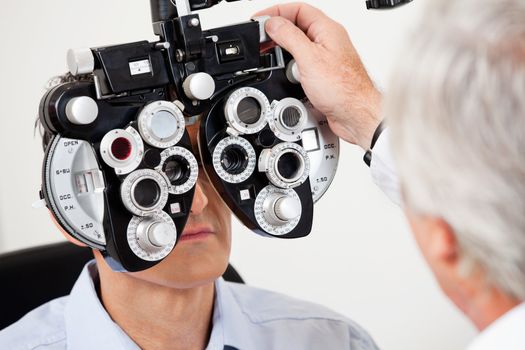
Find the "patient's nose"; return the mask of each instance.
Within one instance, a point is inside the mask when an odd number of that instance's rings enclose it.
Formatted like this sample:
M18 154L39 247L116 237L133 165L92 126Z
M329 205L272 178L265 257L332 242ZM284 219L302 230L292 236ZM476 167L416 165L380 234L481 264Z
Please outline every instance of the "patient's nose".
M193 202L191 209L191 214L194 215L200 215L208 204L208 198L205 193L204 194L203 188L199 182L197 182Z

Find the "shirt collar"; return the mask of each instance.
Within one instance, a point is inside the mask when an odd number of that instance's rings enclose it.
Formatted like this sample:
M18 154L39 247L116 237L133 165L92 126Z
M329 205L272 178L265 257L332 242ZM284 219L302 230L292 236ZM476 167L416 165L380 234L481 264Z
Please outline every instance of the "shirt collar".
M250 321L232 292L229 283L220 278L215 282L215 288L216 292L213 319L213 326L209 344L206 350L239 349L251 349L256 348L256 344L253 343L253 339L250 335L251 331L249 327Z
M67 347L73 349L84 350L101 349L105 348L114 349L139 350L139 348L133 341L111 318L101 303L96 291L95 284L99 277L96 264L94 260L86 264L71 292L65 310L65 318L67 337ZM257 348L251 339L249 326L250 321L235 298L227 282L220 278L215 282L215 295L213 319L213 324L209 342L206 350L245 349Z
M471 344L468 348L468 350L482 350L505 349L509 350L520 349L525 349L525 335L524 331L525 327L525 303L522 304L509 311L486 328Z
M97 294L94 281L98 280L98 272L95 261L90 261L84 268L80 276L74 286L68 299L65 309L65 318L67 337L67 348L83 350L102 349L126 349L139 350L139 348L119 326L112 320L107 312L102 305Z

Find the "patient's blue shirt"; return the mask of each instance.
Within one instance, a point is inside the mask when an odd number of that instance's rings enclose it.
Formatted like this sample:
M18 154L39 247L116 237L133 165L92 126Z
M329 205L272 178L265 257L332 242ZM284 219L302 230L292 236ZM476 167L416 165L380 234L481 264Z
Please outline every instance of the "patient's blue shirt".
M279 294L218 279L215 284L216 294L213 318L213 327L207 349L213 350L234 349L242 350L263 349L287 350L304 349L350 349L354 350L377 349L375 343L363 329L345 317L318 305L301 301ZM111 318L102 305L97 295L95 284L98 279L96 264L92 261L86 265L74 286L70 295L50 301L29 313L19 321L0 332L0 349L18 350L41 349L71 349L75 350L124 349L140 349L133 341Z

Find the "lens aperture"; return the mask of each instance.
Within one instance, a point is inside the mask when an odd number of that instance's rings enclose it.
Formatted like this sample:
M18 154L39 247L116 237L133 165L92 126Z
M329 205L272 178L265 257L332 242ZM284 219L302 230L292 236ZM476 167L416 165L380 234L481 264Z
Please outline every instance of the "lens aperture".
M248 155L245 149L237 145L231 145L226 147L221 156L221 164L224 170L231 174L236 175L240 174L247 168L249 159Z
M169 193L176 195L184 194L191 190L194 187L198 177L198 166L196 158L190 150L183 147L171 147L161 152L161 161L159 167L155 168L159 173L161 173L168 183L169 187Z
M149 121L149 127L152 135L160 140L170 139L177 133L179 128L177 120L175 116L170 112L166 110L159 110L152 115Z
M302 172L304 169L304 163L298 154L290 152L289 153L285 153L281 155L281 156L277 161L277 166L276 164L278 174L284 179L290 181L294 181L298 178L302 176Z
M129 158L131 154L132 150L132 146L131 141L124 137L119 137L115 139L111 145L111 153L114 158L120 161L123 161Z
M154 207L158 202L160 198L161 192L160 187L157 182L149 178L145 178L136 183L133 192L133 199L137 206L147 209Z
M298 108L294 106L290 106L285 108L282 112L281 117L283 125L289 128L294 128L300 123L302 115L301 111Z
M247 125L252 125L258 122L261 116L262 110L261 106L255 98L251 97L247 97L242 99L239 103L237 107L237 114L240 121Z
M176 186L184 184L188 180L190 176L191 172L190 166L187 160L180 156L176 155L171 157L166 160L163 167L163 171L166 175L170 181L171 185Z

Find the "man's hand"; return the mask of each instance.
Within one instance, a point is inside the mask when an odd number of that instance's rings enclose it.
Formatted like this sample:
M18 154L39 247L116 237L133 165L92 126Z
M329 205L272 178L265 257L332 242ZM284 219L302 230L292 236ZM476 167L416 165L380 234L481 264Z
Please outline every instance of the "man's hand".
M266 24L266 31L275 42L293 55L297 63L303 89L313 105L327 116L330 127L338 136L349 142L360 146L365 150L369 149L372 137L381 119L380 112L381 96L372 83L344 27L328 17L318 9L303 3L294 3L275 6L254 15L259 16L273 16Z

